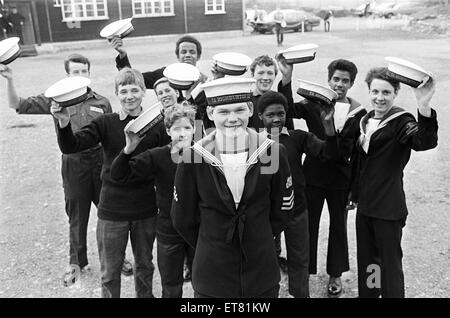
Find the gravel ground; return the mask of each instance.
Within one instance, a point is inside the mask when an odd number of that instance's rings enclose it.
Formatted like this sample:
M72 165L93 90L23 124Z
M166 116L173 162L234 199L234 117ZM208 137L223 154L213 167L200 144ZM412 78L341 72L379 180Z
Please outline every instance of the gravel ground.
M449 39L445 37L409 33L389 28L401 25L401 20L377 22L351 18L334 19L331 33L324 33L321 27L307 34L291 33L285 35L285 47L301 43L318 43L320 47L315 61L295 67L294 77L306 79L326 84L326 67L333 58L349 58L359 67L359 75L349 94L368 106L367 91L363 79L370 67L384 65L383 57L389 55L407 58L432 71L438 81L438 90L433 99L440 124L439 145L436 149L423 153L413 153L405 172L405 189L410 213L403 236L404 266L407 297L450 297L450 249L449 214L450 206L449 183L450 174L449 147L450 128L446 124L450 118L449 97L450 78ZM88 247L90 270L82 273L81 280L69 289L61 285L61 276L68 260L68 225L65 213L60 171L60 152L57 145L52 119L48 116L19 116L8 109L4 81L0 78L0 103L4 109L0 122L0 297L100 297L99 263L95 239L96 209L92 208L88 234ZM12 65L18 90L22 96L38 94L64 75L62 61L70 51L16 60ZM240 51L252 57L265 53L273 56L277 51L275 35L247 35L240 37L201 38L204 50L199 68L208 74L212 55L222 51ZM113 61L115 54L106 44L104 48L86 49L79 52L92 59L92 88L111 99L115 111L120 107L113 93L113 79L116 72ZM128 47L129 55L134 67L147 71L175 61L173 42L165 41L154 43L144 39L141 43ZM328 218L325 206L321 225L318 274L311 276L311 297L326 297L327 276L325 269ZM350 271L343 275L345 289L341 297L353 297L357 296L356 269L355 212L350 212L348 222L350 257ZM414 99L409 89L403 85L396 103L415 114ZM122 277L122 297L134 297L133 277ZM162 295L157 271L154 277L155 296ZM287 277L283 275L280 296L287 297ZM192 297L192 286L188 283L184 285L184 297ZM144 105L149 105L155 100L150 91ZM126 255L132 256L130 249Z

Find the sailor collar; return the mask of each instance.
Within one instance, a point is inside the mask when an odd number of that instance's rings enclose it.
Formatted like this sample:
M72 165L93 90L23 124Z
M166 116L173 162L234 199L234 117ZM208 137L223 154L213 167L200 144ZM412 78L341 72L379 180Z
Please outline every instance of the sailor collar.
M216 167L220 172L224 174L223 163L217 156L217 150L215 146L216 131L213 131L205 137L193 145L192 149L203 158L206 162L212 166ZM249 156L246 163L247 169L247 173L251 166L257 163L259 159L274 142L274 141L268 138L264 134L260 134L256 132L251 129L247 128L246 130L248 134L249 144Z
M283 127L280 133L274 136L276 136L283 135L290 136L289 132L286 126L283 126ZM271 140L274 135L272 134L268 134L270 133L266 130L265 130L259 134L262 134L260 135L267 137L265 138L270 138Z
M371 111L361 118L360 125L360 133L359 142L362 147L367 154L369 148L371 139L375 132L387 126L388 123L397 118L403 115L407 114L412 116L413 115L406 111L401 108L393 106L391 110L381 119L378 125L374 131L368 132L366 130L367 123L370 118L373 118L375 113L374 110ZM368 144L367 149L364 148L363 144Z
M402 109L403 108L393 106L391 110L382 118L381 119L380 123L375 131L380 129L386 126L388 123L396 118L405 114L409 114L409 115L413 116L412 114ZM360 125L360 130L362 135L365 135L366 129L366 125L368 121L369 118L373 118L375 113L373 109L372 111L371 111L361 118Z

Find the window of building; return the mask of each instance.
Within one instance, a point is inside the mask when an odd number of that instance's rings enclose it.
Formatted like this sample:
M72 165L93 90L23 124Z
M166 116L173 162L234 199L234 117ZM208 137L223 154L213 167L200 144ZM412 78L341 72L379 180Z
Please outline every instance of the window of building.
M174 4L173 0L132 0L133 14L134 17L148 17L167 16L171 16L175 15L174 12Z
M108 19L107 8L107 0L61 0L61 6L63 21L80 21L99 20Z
M225 0L205 0L205 14L225 14Z

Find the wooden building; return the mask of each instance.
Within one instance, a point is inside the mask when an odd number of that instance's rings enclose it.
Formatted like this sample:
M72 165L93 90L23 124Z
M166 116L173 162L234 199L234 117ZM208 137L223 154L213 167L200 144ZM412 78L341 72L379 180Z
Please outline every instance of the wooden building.
M5 6L10 7L14 6L25 18L23 34L25 44L38 44L52 42L72 41L98 39L100 30L107 24L119 19L133 16L134 31L131 36L139 36L219 31L242 30L243 24L244 0L4 0Z

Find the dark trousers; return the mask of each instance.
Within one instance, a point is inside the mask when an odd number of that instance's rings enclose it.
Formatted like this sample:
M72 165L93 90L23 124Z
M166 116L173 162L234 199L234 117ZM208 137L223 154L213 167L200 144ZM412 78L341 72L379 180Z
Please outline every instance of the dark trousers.
M288 275L289 293L296 298L305 298L309 297L309 275L308 271L309 261L309 241L308 218L308 211L306 210L291 218L285 231L284 231L286 247L288 268Z
M275 249L277 256L280 257L282 251L281 242L281 233L277 235L276 235L274 239Z
M401 246L402 230L405 224L405 219L394 221L383 220L369 217L357 212L356 219L357 253L358 273L358 285L359 297L366 298L378 298L380 295L384 298L405 298L404 283L404 276L402 268L402 257L403 255ZM381 272L376 275L377 267Z
M160 271L162 290L162 298L181 298L182 296L184 278L183 277L183 268L185 257L187 260L187 243L183 242L173 243L162 242L161 240L157 240L157 258L159 273Z
M267 291L262 293L262 294L251 298L278 298L279 296L279 291L280 287L278 283L276 286L272 288ZM194 290L194 298L216 298L214 297L199 293Z
M309 270L310 274L317 274L317 256L318 242L320 219L325 199L328 206L330 220L327 255L327 273L333 277L340 277L342 273L349 270L348 242L347 241L347 212L346 207L348 192L344 190L327 189L307 185L306 192L309 216L310 249Z
M324 30L325 32L329 32L330 30L330 21L328 20L324 20Z
M195 253L195 249L190 246L189 244L185 244L185 251L186 255L185 262L186 266L192 271L192 266Z
M121 271L129 236L130 236L131 243L134 259L133 274L134 272L136 298L153 298L152 287L154 268L152 251L156 233L156 216L145 219L133 221L113 221L98 219L97 228L97 240L101 269L102 298L119 298L121 289Z
M88 264L87 253L87 230L91 206L91 203L98 204L101 185L100 177L102 165L102 150L99 146L98 148L89 150L79 153L67 155L62 155L62 175L65 199L65 209L69 219L70 264L74 264L79 265L81 269Z

